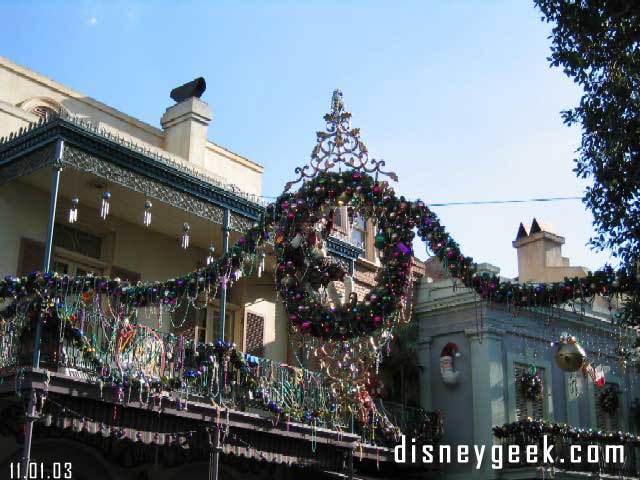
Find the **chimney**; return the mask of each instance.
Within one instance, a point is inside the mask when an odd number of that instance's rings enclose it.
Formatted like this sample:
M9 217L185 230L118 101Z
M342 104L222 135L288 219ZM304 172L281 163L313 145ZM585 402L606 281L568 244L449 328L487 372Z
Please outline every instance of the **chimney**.
M208 105L200 99L206 88L205 80L201 77L172 90L170 95L177 103L166 110L161 120L161 124L164 131L164 149L185 159L189 162L199 166L204 166L207 137L207 128L213 116Z
M566 277L585 277L589 271L583 267L571 267L569 259L562 256L561 248L565 242L565 238L553 232L552 227L534 218L529 229L521 223L518 230L516 238L513 242L513 247L517 249L519 281L540 283L545 282L561 282Z

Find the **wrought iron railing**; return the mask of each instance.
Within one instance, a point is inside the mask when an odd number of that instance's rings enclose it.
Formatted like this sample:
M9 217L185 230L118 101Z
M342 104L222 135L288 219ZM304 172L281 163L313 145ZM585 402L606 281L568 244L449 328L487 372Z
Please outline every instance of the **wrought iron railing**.
M581 429L562 424L558 424L528 419L494 428L494 433L503 447L504 466L506 469L543 468L549 470L559 470L611 475L617 478L638 478L640 474L640 437L634 434L619 432L604 432ZM508 462L508 448L513 445L518 446L520 454L517 456L518 462ZM527 461L526 449L529 445L538 446L534 464ZM545 445L551 448L551 461L543 455Z
M59 300L56 305L41 305L37 302L19 301L2 310L0 325L0 373L33 365L36 325L43 318L38 367L83 380L117 392L123 398L146 398L167 394L177 401L178 408L196 400L226 406L235 410L258 410L279 420L296 422L361 434L364 441L384 445L392 445L401 431L429 443L437 440L440 430L439 415L412 408L404 408L400 414L394 405L366 406L365 416L358 411L361 392L357 395L345 394L322 373L242 353L233 346L223 342L204 344L194 342L193 335L162 332L126 319L111 310L109 315L94 311L66 307L66 303Z
M408 406L398 402L385 401L379 400L377 403L379 410L386 415L388 419L402 431L406 435L411 438L415 438L418 443L426 444L437 443L443 433L442 416L440 412L433 412L427 411L420 407L416 407Z

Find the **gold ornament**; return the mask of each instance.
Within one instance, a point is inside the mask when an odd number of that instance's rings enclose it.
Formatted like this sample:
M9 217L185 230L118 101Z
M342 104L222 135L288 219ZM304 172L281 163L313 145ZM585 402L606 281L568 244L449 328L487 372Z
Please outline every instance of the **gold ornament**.
M584 350L574 337L571 337L567 343L561 343L555 355L556 362L560 369L567 372L575 372L581 369L586 359L586 354Z

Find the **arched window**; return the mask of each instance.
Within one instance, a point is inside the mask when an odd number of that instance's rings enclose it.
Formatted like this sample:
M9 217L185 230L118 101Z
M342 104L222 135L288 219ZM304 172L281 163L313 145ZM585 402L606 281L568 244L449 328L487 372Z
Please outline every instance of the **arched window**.
M66 110L59 102L47 97L35 97L24 101L19 106L24 110L35 115L40 118L47 119L57 115L61 112Z
M47 119L57 113L54 109L48 106L40 105L33 107L30 111L30 113L32 113L43 119Z

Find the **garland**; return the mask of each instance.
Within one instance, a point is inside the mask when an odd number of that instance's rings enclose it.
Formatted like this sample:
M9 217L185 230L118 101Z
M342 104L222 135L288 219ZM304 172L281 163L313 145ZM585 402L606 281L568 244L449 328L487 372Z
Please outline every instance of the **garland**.
M174 307L203 293L212 297L219 288L227 288L260 258L265 244L273 231L277 257L276 283L292 326L319 338L344 340L361 336L367 337L376 329L392 327L404 305L408 289L413 251L414 228L445 266L448 274L493 302L525 307L551 307L599 295L611 296L618 295L639 296L640 285L634 269L614 270L608 267L586 276L551 284L524 284L505 282L494 276L474 275L475 265L470 257L466 257L432 212L420 201L412 202L397 196L389 185L357 170L320 173L294 193L284 193L221 259L184 276L163 282L133 283L103 276L70 277L56 273L33 272L23 277L6 276L0 283L0 300L15 300L26 298L63 298L70 288L89 296L106 295L133 310L159 304ZM375 243L381 254L382 263L374 289L362 299L352 298L343 306L327 306L322 304L317 290L331 281L343 278L345 271L338 264L319 255L316 245L331 232L333 209L336 205L347 205L351 216L359 215L377 220ZM638 326L638 318L634 311L616 313L618 323L629 326ZM2 315L11 317L13 304ZM317 224L324 225L320 231L313 230Z
M376 330L393 326L404 307L411 278L413 229L417 227L419 236L448 263L450 272L463 280L470 279L472 259L462 256L458 246L447 234L423 202L409 202L403 197L398 198L386 181L379 182L369 175L354 170L343 172L326 172L313 178L294 193L286 193L279 197L273 208L267 210L267 224L281 218L275 236L275 249L278 261L276 272L276 286L283 300L291 324L302 331L317 337L344 340L355 337L368 336ZM377 275L375 287L360 301L354 293L344 305L325 305L318 290L327 286L329 282L343 279L346 273L344 269L324 257L318 245L331 233L335 205L347 207L351 220L357 215L376 219L375 245L380 253L381 267Z
M621 444L633 446L640 446L640 436L631 433L615 432L605 432L579 428L561 423L555 423L528 418L515 422L493 427L494 436L499 439L504 439L512 443L522 443L529 444L542 441L543 436L548 436L553 440L548 443L552 443L559 439L567 440L573 443L577 442L615 444Z

